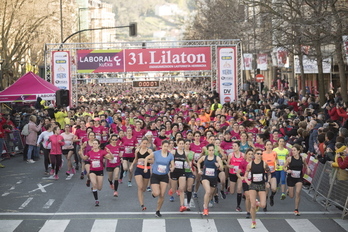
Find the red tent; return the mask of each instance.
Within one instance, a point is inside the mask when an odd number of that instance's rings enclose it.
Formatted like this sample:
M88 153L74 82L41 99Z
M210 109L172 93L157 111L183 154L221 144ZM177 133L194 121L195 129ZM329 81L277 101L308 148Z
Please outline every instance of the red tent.
M59 88L41 78L41 77L31 72L28 72L17 80L16 82L1 92L0 93L0 102L23 102L36 101L37 97L41 97L44 100L55 100L55 93Z

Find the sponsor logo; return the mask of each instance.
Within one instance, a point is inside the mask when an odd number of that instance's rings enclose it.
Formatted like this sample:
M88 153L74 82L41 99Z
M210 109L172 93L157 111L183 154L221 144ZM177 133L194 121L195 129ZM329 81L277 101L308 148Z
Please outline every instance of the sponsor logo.
M57 75L56 73L56 78L59 79L65 79L66 78L66 74L64 73L58 73Z
M223 89L223 93L226 95L231 95L232 90L230 89Z
M230 86L234 85L230 82L225 82L221 84L224 86Z
M232 80L233 78L234 77L228 76L221 76L221 80Z
M65 86L57 86L58 88L63 89L67 89L67 87Z
M67 61L65 60L56 60L56 62L55 60L56 64L66 64Z
M224 100L226 102L230 102L231 100L231 98L229 97L225 97Z
M223 75L232 75L232 70L230 69L223 69L222 72Z
M232 56L222 56L221 59L224 60L232 60Z
M68 82L69 81L63 80L64 81L60 80L56 80L55 83L56 84L67 84Z

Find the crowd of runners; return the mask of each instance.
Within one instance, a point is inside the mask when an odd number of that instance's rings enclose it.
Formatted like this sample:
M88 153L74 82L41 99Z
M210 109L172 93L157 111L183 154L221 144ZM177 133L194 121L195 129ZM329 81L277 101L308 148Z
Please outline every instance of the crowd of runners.
M136 182L138 199L141 210L146 210L143 193L151 190L153 198L158 198L155 216L161 217L161 208L168 193L170 201L174 201L174 195L179 195L179 212L189 211L191 199L199 197L204 198L203 215L209 215L209 207L223 199L229 194L237 194L235 210L239 212L246 211L246 217L252 219L251 227L256 228L256 213L260 206L265 211L274 205L274 197L284 200L287 196L294 199L294 214L298 216L304 173L310 174L310 170L301 154L306 153L314 156L322 162L333 162L334 166L343 169L348 168L347 129L348 103L342 101L339 92L327 94L327 103L323 106L318 105L318 97L309 93L302 97L292 89L279 91L274 89L259 93L251 84L250 91L242 90L237 101L221 104L217 92L211 92L209 79L203 82L197 80L188 82L168 81L155 89L133 89L130 85L104 84L80 84L79 89L79 105L73 108L36 105L25 112L19 125L12 125L22 129L28 122L27 149L24 155L28 163L34 163L41 147L44 159L43 173L53 179L79 172L80 178L86 180L86 185L91 188L95 202L95 206L99 206L98 192L102 189L105 174L115 197L123 197L118 194L119 184L125 182L129 188ZM200 197L197 193L199 188L203 188L205 194ZM62 168L62 161L67 164Z

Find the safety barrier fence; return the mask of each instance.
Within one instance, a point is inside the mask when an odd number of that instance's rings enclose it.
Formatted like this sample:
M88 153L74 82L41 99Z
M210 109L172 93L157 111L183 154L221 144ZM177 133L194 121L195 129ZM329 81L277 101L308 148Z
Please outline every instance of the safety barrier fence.
M1 156L3 159L6 158L10 158L11 155L22 153L24 149L23 140L22 136L19 130L12 130L10 131L5 133L4 142Z
M343 169L331 167L331 163L327 162L324 164L317 162L316 173L311 180L311 184L310 191L314 191L313 198L314 201L319 201L319 196L321 197L320 200L323 203L326 210L332 205L336 206L343 208L342 217L343 220L348 214L348 171ZM321 199L324 198L324 200Z

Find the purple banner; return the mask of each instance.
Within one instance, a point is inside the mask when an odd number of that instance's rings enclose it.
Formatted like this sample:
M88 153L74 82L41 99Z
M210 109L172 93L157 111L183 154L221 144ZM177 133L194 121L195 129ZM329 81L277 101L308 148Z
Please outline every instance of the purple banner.
M77 73L90 73L111 72L125 72L124 65L124 50L77 50Z

